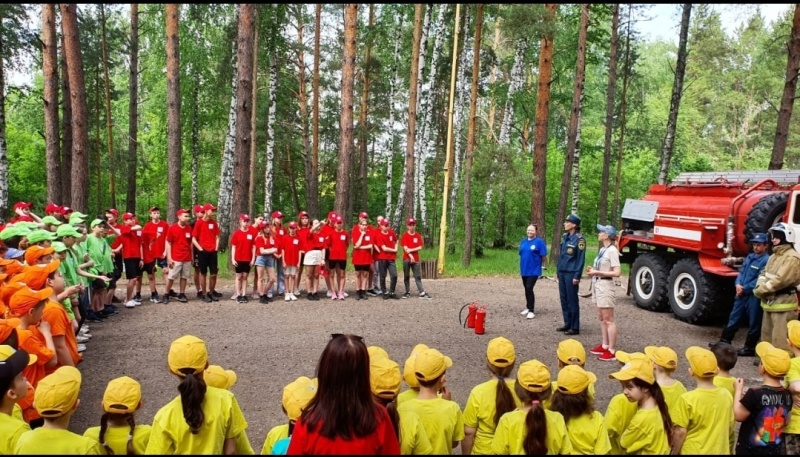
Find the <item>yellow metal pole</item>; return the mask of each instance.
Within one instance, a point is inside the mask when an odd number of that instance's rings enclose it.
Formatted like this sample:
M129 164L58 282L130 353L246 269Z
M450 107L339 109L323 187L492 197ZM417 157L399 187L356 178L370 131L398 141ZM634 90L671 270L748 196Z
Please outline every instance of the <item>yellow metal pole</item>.
M437 269L439 275L443 274L445 269L445 253L447 226L447 217L448 195L450 180L450 169L452 165L453 133L453 117L455 88L457 72L458 46L460 14L460 4L456 4L455 21L452 57L450 91L448 113L448 124L446 144L446 155L444 169L444 181L442 197L442 207L440 227L439 246L439 253Z

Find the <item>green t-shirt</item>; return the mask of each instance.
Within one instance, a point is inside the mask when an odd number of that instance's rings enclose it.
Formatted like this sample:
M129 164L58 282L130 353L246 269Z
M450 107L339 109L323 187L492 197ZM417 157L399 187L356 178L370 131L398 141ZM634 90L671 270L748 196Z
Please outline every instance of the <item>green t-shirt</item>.
M89 254L90 259L94 261L95 267L99 273L112 273L114 269L113 261L111 255L111 249L105 239L91 235L86 238L83 244L83 246Z

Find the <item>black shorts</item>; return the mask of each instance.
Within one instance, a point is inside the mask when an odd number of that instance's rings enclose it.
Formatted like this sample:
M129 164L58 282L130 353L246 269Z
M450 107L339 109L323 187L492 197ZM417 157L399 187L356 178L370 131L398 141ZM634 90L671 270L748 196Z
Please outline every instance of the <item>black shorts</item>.
M345 260L328 260L327 264L328 270L332 270L336 268L340 268L345 271L347 265L347 261Z
M97 291L106 289L106 282L101 279L97 278L94 278L91 283L91 287L92 289Z
M129 258L127 259L123 259L125 274L127 279L129 280L137 278L142 275L142 271L139 266L140 258Z
M249 273L251 270L251 266L249 262L238 262L235 268L235 272L238 273Z
M200 264L199 257L199 253L194 245L192 245L192 266L199 269Z
M114 269L112 276L116 281L122 277L123 269L123 261L121 253L115 253L117 254L113 257Z
M356 271L369 271L370 269L370 265L368 264L366 265L354 265L355 272Z
M330 249L325 249L324 252L324 260L327 262L329 259L330 253Z
M207 252L205 251L201 251L197 253L198 259L198 267L200 274L205 275L210 274L215 276L218 272L218 264L217 251Z
M159 268L163 269L167 268L168 265L166 257L163 258L157 259L156 260L156 264L158 267Z
M143 266L142 270L143 272L148 274L149 275L154 275L155 273L156 261L154 260L151 262L145 263Z

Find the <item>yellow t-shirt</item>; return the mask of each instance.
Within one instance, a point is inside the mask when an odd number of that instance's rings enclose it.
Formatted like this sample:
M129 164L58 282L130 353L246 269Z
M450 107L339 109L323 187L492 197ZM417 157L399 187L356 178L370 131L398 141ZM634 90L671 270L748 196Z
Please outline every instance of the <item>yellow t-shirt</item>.
M498 384L498 379L496 378L480 384L473 388L468 398L463 414L464 425L476 429L475 439L473 443L472 454L479 455L491 454L491 446L495 428L494 417L496 413L496 391ZM515 408L521 407L521 403L514 392L515 379L506 379L506 383L515 401Z
M116 427L108 427L105 434L105 441L111 448L115 455L127 455L127 445L130 428L127 426L120 426ZM138 456L144 454L149 440L151 429L151 425L137 425L134 430L133 439L134 450ZM101 454L108 454L99 439L100 426L88 428L82 436L91 438L101 444Z
M784 380L788 391L789 384L796 382L800 382L800 357L795 357L791 359L790 368ZM791 416L788 425L783 429L784 433L796 434L800 434L800 409L796 404L792 407ZM800 394L793 394L793 400L797 401L797 398Z
M715 376L713 380L714 385L725 389L730 392L731 396L733 397L735 393L734 386L735 378L731 376L725 377L719 376Z
M627 428L620 437L620 445L626 454L653 455L657 454L664 455L671 453L667 433L664 428L663 421L660 411L657 407L649 409L639 409L635 414Z
M13 454L32 454L67 455L71 454L80 455L102 455L101 445L96 440L76 434L67 430L40 427L24 433L19 437Z
M433 448L425 430L424 426L418 415L411 411L406 411L399 415L400 445L401 455L429 455L433 453Z
M525 455L523 444L528 432L526 422L528 411L520 409L504 414L498 423L492 442L492 453L501 455L508 454ZM547 433L546 441L547 453L552 455L559 454L572 454L572 445L568 436L564 420L561 414L556 412L545 409L545 413Z
M18 403L15 403L13 407L12 414L11 416L24 422L24 417L22 409L19 405Z
M589 395L589 399L593 401L595 399L595 395L596 391L594 382L588 386ZM551 394L548 398L542 401L542 403L546 409L551 409L553 395ZM558 387L557 381L552 381L551 384L552 393L555 393L557 390L557 385Z
M158 411L154 417L150 439L145 454L222 454L225 439L235 438L247 429L247 424L235 396L229 391L208 386L202 405L205 421L198 434L192 434L189 426L184 419L180 395L178 396Z
M433 449L433 454L451 454L454 442L459 442L464 439L464 427L461 409L456 402L440 398L422 400L415 398L404 402L397 408L400 416L409 411L416 413L421 421Z
M677 406L679 398L685 393L687 392L687 390L681 381L676 380L673 384L666 386L659 384L662 391L664 395L666 403L671 416L674 410Z
M408 389L399 393L396 400L398 406L407 400L417 398L419 394L419 390L412 389Z
M713 388L698 388L682 395L679 400L676 408L670 412L674 425L685 428L687 432L681 451L682 454L730 454L730 445L729 436L733 429L733 401L731 395L724 389L716 387Z
M603 415L599 411L595 411L591 414L583 414L568 421L566 425L569 438L573 448L571 454L588 454L603 455L609 453L611 446L607 430L605 426Z
M30 431L30 427L21 418L17 418L14 414L10 416L4 413L0 413L0 443L0 455L8 455L13 454L17 442L20 436L25 432Z
M247 435L246 430L244 430L236 436L235 447L236 451L235 452L236 455L255 455L255 452L251 444Z
M281 439L288 437L289 424L288 423L273 427L268 433L261 451L261 455L268 455L272 453L272 449L275 444Z
M637 403L630 401L622 392L612 397L609 402L604 416L605 424L608 433L611 446L611 454L619 455L624 453L619 443L620 438L632 420L638 409Z

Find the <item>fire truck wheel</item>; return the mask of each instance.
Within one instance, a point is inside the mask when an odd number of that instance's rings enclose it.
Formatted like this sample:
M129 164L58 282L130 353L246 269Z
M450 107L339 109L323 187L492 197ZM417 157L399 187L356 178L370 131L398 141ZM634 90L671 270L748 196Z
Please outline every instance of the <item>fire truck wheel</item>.
M680 320L693 324L702 324L714 316L714 303L716 299L724 295L719 281L711 275L704 272L696 259L692 258L685 258L677 261L670 272L669 279L669 301L673 314Z
M648 310L661 312L669 310L668 290L668 280L670 268L670 263L667 258L656 253L645 253L638 256L632 265L630 276L632 285L632 289L635 303L641 308Z
M768 194L763 197L752 207L747 216L745 228L745 236L749 239L753 234L758 232L765 233L776 223L781 221L786 210L788 198L788 193L782 192Z

